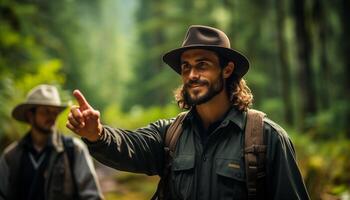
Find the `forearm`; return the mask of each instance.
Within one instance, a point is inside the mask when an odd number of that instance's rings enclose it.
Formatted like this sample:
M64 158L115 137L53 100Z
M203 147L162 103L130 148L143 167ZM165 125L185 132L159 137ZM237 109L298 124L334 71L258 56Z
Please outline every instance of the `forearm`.
M163 161L163 142L161 134L162 130L158 127L159 124L152 124L147 127L139 129L135 131L131 131L120 129L114 129L107 126L103 126L103 133L100 139L96 142L90 143L85 140L91 154L97 160L106 165L119 170L146 174L151 175L159 174Z

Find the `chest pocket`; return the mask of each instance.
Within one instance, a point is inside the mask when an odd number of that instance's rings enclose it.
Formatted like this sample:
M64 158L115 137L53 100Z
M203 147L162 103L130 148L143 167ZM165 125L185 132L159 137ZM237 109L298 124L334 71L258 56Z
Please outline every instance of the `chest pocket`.
M191 197L192 185L193 187L194 171L195 159L194 155L180 155L173 159L172 168L172 176L170 188L175 199L190 199Z
M245 170L243 160L239 159L233 159L217 158L215 162L215 169L217 181L216 188L217 192L215 193L218 195L216 199L224 200L227 199L236 199L238 200L247 198L247 193L245 177Z

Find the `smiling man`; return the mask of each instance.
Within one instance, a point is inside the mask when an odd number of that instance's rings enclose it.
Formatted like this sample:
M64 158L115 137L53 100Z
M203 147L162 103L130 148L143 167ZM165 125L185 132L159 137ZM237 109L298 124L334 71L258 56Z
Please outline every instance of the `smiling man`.
M31 90L28 95L26 102L20 104L13 109L12 116L17 120L28 124L31 128L26 135L19 141L12 144L6 148L0 160L0 200L51 200L55 199L94 200L102 199L102 195L98 183L94 167L90 156L85 146L80 140L64 136L58 133L56 127L56 122L58 115L67 107L61 103L58 91L55 86L47 85L39 85Z
M194 25L189 28L185 37L182 47L170 51L163 56L163 60L182 77L183 84L174 94L179 107L188 111L171 120L159 120L145 127L132 131L107 126L100 124L100 113L92 107L78 90L73 93L80 106L73 106L68 117L67 127L82 137L94 157L101 162L116 169L152 175L158 175L162 178L157 191L153 199L197 199L204 200L247 199L292 200L309 198L299 170L297 165L293 146L287 134L282 128L259 112L248 109L252 103L253 95L242 77L246 74L249 68L249 62L243 55L230 47L230 41L224 32L215 28L204 26Z
M216 66L219 66L219 58L217 54L213 52L208 50L198 49L192 49L183 53L181 57L181 72L184 84L185 96L187 102L192 105L199 105L209 101L211 99L216 96L220 93L225 92L224 87L224 80L230 76L233 70L234 66L231 61L225 69L226 71L225 77L223 74L223 70Z

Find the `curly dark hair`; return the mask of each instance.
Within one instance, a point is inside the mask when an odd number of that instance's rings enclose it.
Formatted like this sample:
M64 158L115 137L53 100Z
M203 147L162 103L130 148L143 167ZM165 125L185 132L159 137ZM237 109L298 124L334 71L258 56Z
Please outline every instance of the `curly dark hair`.
M252 104L253 100L253 96L250 89L247 85L245 80L243 78L239 78L233 73L230 77L226 79L226 88L225 88L228 95L233 106L237 109L241 111L246 111ZM180 108L183 109L187 110L191 108L191 107L184 97L184 85L182 84L181 86L177 88L174 92L174 96L177 103ZM222 58L222 56L219 56L220 66L227 66L227 65L229 61L226 59Z

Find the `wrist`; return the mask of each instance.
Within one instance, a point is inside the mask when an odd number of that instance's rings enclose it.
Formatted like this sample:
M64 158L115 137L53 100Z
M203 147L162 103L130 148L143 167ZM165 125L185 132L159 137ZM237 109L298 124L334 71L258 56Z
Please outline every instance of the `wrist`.
M83 137L87 139L85 140L89 140L87 141L94 143L92 142L96 142L103 136L104 130L102 124L99 124L98 128L97 129L97 133L92 134L88 136Z

